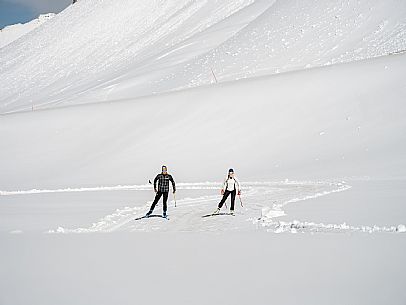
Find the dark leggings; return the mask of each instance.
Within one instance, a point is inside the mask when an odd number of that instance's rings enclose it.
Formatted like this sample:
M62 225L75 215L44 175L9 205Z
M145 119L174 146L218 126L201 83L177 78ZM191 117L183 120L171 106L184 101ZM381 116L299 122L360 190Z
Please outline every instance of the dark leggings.
M218 206L220 209L225 202L230 194L231 194L231 210L234 210L235 199L236 195L236 190L230 191L226 190L224 193L223 197Z
M151 206L150 210L151 214L156 205L160 199L163 194L163 211L166 212L167 210L167 206L168 192L157 192L155 197L154 201Z

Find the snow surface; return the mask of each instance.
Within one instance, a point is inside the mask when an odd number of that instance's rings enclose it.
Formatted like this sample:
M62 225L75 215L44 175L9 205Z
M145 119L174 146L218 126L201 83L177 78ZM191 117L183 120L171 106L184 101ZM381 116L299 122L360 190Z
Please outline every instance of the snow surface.
M0 30L0 48L4 47L35 29L47 21L53 18L56 14L50 13L48 14L41 14L38 18L24 24L16 24L7 26Z
M181 304L210 302L212 296L226 304L245 304L248 300L267 305L270 297L280 304L296 304L298 299L307 304L341 303L378 304L389 295L392 304L402 304L405 299L402 276L406 270L403 255L406 246L403 235L405 228L404 182L405 170L405 120L403 74L406 55L394 55L376 59L223 84L134 100L37 111L2 116L0 128L1 191L0 223L1 239L7 251L0 254L3 264L0 270L4 303L25 304L29 298L32 304L87 304L91 298L99 304L110 304L118 299L124 304L133 303L135 298L157 304L169 296ZM153 197L151 186L145 184L162 165L166 163L179 184L176 209L172 200L169 204L169 219L132 220L147 211ZM203 219L202 215L212 212L219 200L220 182L229 166L234 167L243 183L243 208L237 200L237 215ZM295 208L323 198L323 212L296 213ZM116 237L68 237L70 233L91 233L114 232ZM331 220L330 212L342 208L342 201L333 199L336 194L349 194L345 198L346 210ZM195 288L187 288L190 281L202 288L204 297L196 298ZM99 268L122 280L116 281L104 278ZM215 279L233 285L223 290L214 289L219 284ZM385 193L376 192L375 184L390 186ZM152 301L145 294L156 290L161 291ZM34 252L28 250L34 241L38 243ZM139 236L136 232L149 232L150 237ZM37 280L38 268L46 269ZM41 233L65 233L42 237ZM58 279L57 284L50 285L49 278ZM350 192L354 189L361 192L362 196ZM217 177L218 182L198 182L212 180ZM68 292L62 288L68 286L73 288ZM296 233L301 233L299 239L293 238ZM272 296L264 292L273 289ZM273 235L262 236L262 231ZM283 233L281 238L272 233Z
M0 298L1 304L75 304L79 305L98 304L236 304L354 304L384 304L403 305L406 298L404 287L404 237L397 235L368 235L322 234L310 235L294 234L286 235L253 234L240 232L223 235L211 234L141 233L33 236L29 234L10 235L2 237L1 261L8 263L1 266L0 286L2 291Z
M405 254L406 108L405 66L405 1L187 1L81 0L27 35L0 49L0 192L0 304L245 304L405 304L404 275L406 271ZM169 220L159 218L132 220L146 212L155 194L147 181L156 175L165 163L178 184L176 199L170 195ZM242 202L236 201L236 216L200 217L213 211L220 199L219 187L229 167L233 167L243 185ZM161 213L161 202L154 213Z
M163 1L123 0L119 2L112 0L84 0L69 7L28 37L0 50L0 73L2 80L0 87L0 113L76 104L136 97L213 83L216 78L219 82L345 62L406 51L406 2L402 0L377 1L373 0L348 1L242 0L172 0Z
M369 177L373 179L404 179L406 164L406 128L404 100L406 93L403 77L406 66L406 54L402 54L352 63L233 82L133 100L31 112L2 116L0 128L0 160L6 160L0 163L0 183L2 191L91 187L99 186L143 184L154 176L162 164L166 164L179 182L221 181L228 167L237 167L240 179L244 181L268 181L285 179L300 180L345 180L356 177Z

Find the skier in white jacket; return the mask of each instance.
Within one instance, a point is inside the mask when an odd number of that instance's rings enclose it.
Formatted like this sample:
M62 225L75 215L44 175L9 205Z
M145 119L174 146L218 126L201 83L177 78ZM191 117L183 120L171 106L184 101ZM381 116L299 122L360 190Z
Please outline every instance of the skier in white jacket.
M223 197L219 204L217 210L213 213L219 213L221 208L227 199L230 194L231 196L231 202L230 213L234 215L234 210L235 200L236 194L241 195L241 189L239 181L235 178L233 169L229 169L228 175L222 186L221 193Z

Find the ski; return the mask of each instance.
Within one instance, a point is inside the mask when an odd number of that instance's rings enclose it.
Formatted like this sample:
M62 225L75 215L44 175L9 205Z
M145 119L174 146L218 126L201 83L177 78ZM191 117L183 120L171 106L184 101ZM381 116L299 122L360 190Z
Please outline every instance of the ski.
M146 216L146 215L136 218L133 220L138 220L150 218L154 217L163 218L169 220L169 217L167 216L165 217L161 215L154 214L152 215Z
M203 215L202 218L214 216L219 216L224 215L235 216L235 214L229 213L215 213L211 214Z

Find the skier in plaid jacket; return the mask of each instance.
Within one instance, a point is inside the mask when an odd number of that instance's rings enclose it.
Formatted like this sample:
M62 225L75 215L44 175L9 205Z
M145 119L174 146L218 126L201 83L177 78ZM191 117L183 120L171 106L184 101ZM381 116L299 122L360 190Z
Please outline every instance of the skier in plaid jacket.
M162 196L163 196L163 217L166 217L167 211L167 202L169 190L169 182L173 183L172 184L173 192L175 194L176 190L175 182L172 176L167 173L167 168L166 166L162 166L162 173L157 175L154 180L154 190L156 194L155 198L148 213L146 215L147 217L152 214L153 211L156 205Z

